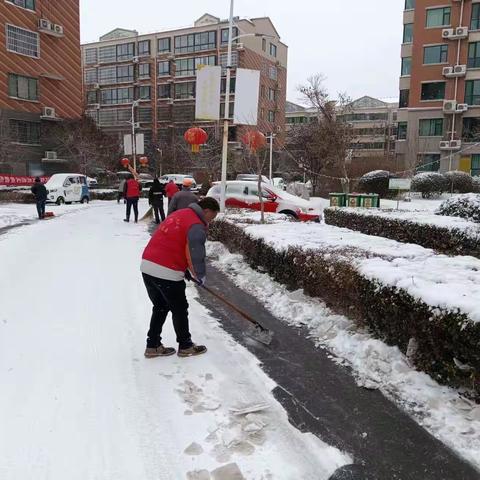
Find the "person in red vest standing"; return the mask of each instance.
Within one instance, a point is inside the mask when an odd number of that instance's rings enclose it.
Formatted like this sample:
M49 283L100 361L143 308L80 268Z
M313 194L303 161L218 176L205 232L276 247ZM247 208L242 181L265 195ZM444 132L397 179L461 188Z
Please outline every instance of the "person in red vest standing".
M188 208L174 212L161 223L143 252L141 270L146 290L153 305L153 309L144 357L151 358L175 355L175 349L163 346L161 336L163 326L170 311L178 344L178 356L185 357L200 355L207 351L206 346L193 344L189 329L188 306L185 279L194 281L200 285L204 285L206 273L206 257L205 244L207 237L207 226L217 215L220 209L218 202L214 198L206 197L198 203L191 204Z
M132 206L133 206L134 213L135 223L138 223L138 203L140 195L141 189L141 185L132 173L125 182L124 191L124 197L126 200L126 217L124 221L129 223Z
M175 194L180 191L178 187L174 182L173 180L170 180L165 189L167 196L168 200L168 204L170 207L170 202L171 202Z

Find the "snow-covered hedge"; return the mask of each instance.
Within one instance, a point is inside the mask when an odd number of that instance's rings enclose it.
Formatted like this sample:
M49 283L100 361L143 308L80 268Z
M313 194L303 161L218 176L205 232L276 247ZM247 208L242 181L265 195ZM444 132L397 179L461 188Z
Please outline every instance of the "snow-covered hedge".
M449 171L444 174L447 184L447 191L452 191L456 193L471 193L473 190L473 181L471 176L467 173L460 171Z
M33 195L32 195L30 191L18 190L0 190L0 202L11 203L35 203L35 199Z
M381 170L374 170L376 171L369 172L361 177L358 185L361 192L366 193L372 193L380 195L380 197L384 198L388 196L391 192L389 190L389 181L392 176L389 171Z
M411 190L414 192L420 192L423 198L430 198L434 196L439 196L448 189L447 181L444 175L434 172L423 172L418 174L413 177L412 182Z
M423 216L431 218L424 219L420 213L404 211L400 212L356 209L340 209L330 208L324 210L324 217L327 224L350 229L369 235L379 236L405 243L412 243L450 255L471 255L480 258L480 230L473 225L469 229L465 222L452 223L439 221L436 226L435 219L444 220L430 213Z
M464 218L480 223L480 194L469 193L471 194L458 195L444 201L436 212L440 215L452 216Z
M405 288L382 282L370 276L359 267L360 262L353 247L342 252L334 252L330 249L311 249L285 245L281 248L275 246L265 237L250 234L246 231L252 227L235 225L232 221L224 218L213 222L210 229L211 239L222 242L232 251L242 253L252 267L261 269L292 290L303 289L307 295L321 298L334 309L356 320L382 339L406 352L411 339L415 339L418 346L412 358L418 368L428 373L441 382L456 387L464 388L480 398L480 323L472 321L467 314L457 309L434 307L415 296ZM362 261L388 264L390 269L395 268L381 255L372 254ZM281 224L252 228L282 228Z
M472 192L475 193L480 193L480 176L474 176L476 177L472 177L472 187L473 185Z

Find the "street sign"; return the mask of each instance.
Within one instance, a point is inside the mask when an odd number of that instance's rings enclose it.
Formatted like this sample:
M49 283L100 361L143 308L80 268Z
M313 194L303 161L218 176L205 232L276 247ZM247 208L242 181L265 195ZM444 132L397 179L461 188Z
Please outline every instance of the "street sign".
M124 154L127 155L133 155L132 142L132 136L131 134L128 134L124 135ZM144 134L136 134L136 152L134 152L138 155L144 155Z
M389 182L389 190L403 190L407 191L411 190L411 186L412 180L410 179L390 179Z
M207 120L214 121L220 119L220 106L221 74L222 66L207 66L199 65L197 68L196 95L196 109L195 118L198 120Z
M236 75L236 87L234 107L234 123L238 125L257 125L258 117L259 94L260 86L260 71L238 68Z

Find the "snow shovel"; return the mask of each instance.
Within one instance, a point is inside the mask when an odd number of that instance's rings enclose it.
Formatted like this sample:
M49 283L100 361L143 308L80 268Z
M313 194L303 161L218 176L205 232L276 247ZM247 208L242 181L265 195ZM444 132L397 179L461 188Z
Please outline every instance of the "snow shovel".
M145 222L153 218L153 207L150 207L145 214L140 220L141 222Z
M255 320L242 310L238 307L229 301L221 295L209 288L204 285L200 285L197 281L196 283L213 296L229 307L236 312L242 317L253 325L253 328L251 329L247 333L250 337L259 342L265 345L269 346L273 339L273 332L262 326L259 322Z

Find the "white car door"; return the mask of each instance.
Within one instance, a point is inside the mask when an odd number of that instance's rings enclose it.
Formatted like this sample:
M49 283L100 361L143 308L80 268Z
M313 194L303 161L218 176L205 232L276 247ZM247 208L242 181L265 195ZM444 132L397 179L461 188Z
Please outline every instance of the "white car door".
M77 184L77 180L76 177L69 177L65 180L64 187L65 201L68 202L79 201L76 198L75 191L75 187L81 187L79 186L81 185Z

